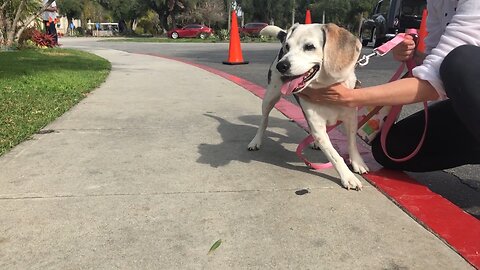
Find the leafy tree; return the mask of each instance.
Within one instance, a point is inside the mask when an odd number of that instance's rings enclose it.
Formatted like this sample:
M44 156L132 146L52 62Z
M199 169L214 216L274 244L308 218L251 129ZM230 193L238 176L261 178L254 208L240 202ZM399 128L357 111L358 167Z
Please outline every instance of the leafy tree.
M144 0L147 6L158 14L160 22L161 29L168 29L176 27L176 15L184 11L185 10L185 6L191 2L195 2L198 0ZM169 21L171 22L169 27Z
M312 20L316 21L321 22L321 17L325 11L326 18L326 22L332 22L341 25L350 29L351 30L357 30L358 25L361 23L363 17L367 15L378 0L347 0L349 1L341 0L318 0L311 4L309 6L312 11Z
M151 10L149 10L146 15L139 19L136 31L138 31L140 27L143 32L142 34L146 34L149 33L153 35L156 35L162 31L159 27L159 19L158 14L154 12Z
M326 15L326 22L334 23L338 25L345 26L347 17L347 14L351 7L350 1L340 0L322 0L310 5L312 16L312 21L321 22L324 10Z
M238 0L237 2L241 6L244 13L245 18L245 22L261 22L272 23L278 26L285 28L291 25L292 10L294 6L294 1L290 0L267 0L263 1L249 0ZM298 7L299 1L297 1L296 6Z
M120 23L118 24L127 26L126 31L131 32L137 18L139 18L146 13L147 9L146 0L98 0L99 4L105 8L110 11L114 19ZM118 27L122 30L122 27Z
M362 16L364 17L372 8L377 0L266 0L262 1L254 0L237 0L237 3L241 5L245 18L245 22L256 21L260 21L269 23L273 21L275 25L285 28L291 26L292 16L292 10L295 9L295 22L303 23L305 20L305 16L307 8L311 10L312 18L313 22L321 22L323 13L325 10L326 18L326 22L331 22L339 24L343 26L352 27L358 23ZM229 0L224 0L227 7L232 2Z
M75 18L80 18L82 14L84 4L83 2L85 1L73 0L58 0L57 6L58 5L61 12L66 16L68 21L68 25L70 25L74 17Z
M49 0L45 6L40 0L0 0L0 47L3 49L11 47L16 41L21 34L34 20L38 19L40 15L54 0Z
M221 23L225 22L226 14L224 5L223 0L206 0L202 1L193 1L187 2L185 9L178 17L182 22L182 24L195 22L205 24L209 26L213 24Z
M80 17L82 21L82 25L86 25L85 21L86 22L90 21L95 22L102 22L100 21L110 22L113 20L110 15L109 12L104 9L97 1L93 0L83 0L82 13Z
M351 18L350 23L357 29L350 29L354 32L358 32L358 35L360 35L360 30L361 22L362 24L364 18L368 16L377 1L378 0L351 0L351 9L350 9L348 14L348 18Z

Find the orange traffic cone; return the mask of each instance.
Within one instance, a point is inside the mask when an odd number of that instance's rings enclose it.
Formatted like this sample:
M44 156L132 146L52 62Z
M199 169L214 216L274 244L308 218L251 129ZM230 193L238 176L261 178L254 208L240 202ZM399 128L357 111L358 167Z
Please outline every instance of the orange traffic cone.
M233 65L248 64L249 62L243 60L238 29L237 16L235 11L232 11L231 19L232 18L230 33L229 55L229 56L227 61L223 61L223 64Z
M427 35L428 34L426 24L428 14L427 9L424 9L422 14L422 18L419 31L418 32L418 44L416 50L419 52L424 53L426 48L425 41L424 43L425 38Z
M309 9L307 9L306 12L305 24L311 24L312 22L311 17L311 13Z

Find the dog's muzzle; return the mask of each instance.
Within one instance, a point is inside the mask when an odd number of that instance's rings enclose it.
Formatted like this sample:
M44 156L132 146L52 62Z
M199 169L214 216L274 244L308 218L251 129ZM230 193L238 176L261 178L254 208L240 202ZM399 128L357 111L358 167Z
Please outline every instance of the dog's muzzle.
M289 70L291 66L290 62L285 60L283 61L281 61L277 63L276 68L279 72L283 74Z

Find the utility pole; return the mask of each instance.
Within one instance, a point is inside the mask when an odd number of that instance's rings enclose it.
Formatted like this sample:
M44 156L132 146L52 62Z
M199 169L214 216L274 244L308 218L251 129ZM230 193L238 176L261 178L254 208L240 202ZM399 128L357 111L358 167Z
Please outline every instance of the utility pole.
M231 8L232 6L230 2L228 5L228 25L227 30L230 31L231 17Z
M292 13L292 21L291 25L293 26L295 22L295 14L296 2L297 1L293 0Z
M237 16L241 18L241 27L245 26L244 25L244 14L240 5L238 5L236 15L237 13Z
M228 19L228 29L230 32L231 22L231 16L232 8L235 12L236 11L237 5L236 0L234 0L230 2L229 6Z

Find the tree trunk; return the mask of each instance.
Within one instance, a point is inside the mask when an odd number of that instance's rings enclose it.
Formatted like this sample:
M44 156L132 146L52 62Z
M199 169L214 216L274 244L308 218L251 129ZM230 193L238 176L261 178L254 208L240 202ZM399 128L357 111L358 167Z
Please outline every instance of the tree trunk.
M172 29L175 29L177 26L176 20L174 12L171 12L170 15L172 23Z
M159 14L159 18L160 24L163 30L166 31L168 28L168 21L167 16L166 16L163 14Z
M361 29L364 18L363 20L363 13L361 13L359 15L359 19L358 30L357 32L359 37L361 38Z
M14 15L13 21L8 21L6 23L6 27L5 31L6 37L6 41L5 43L7 47L11 47L14 44L16 36L17 25L21 15L22 14L25 7L25 4L26 0L22 0L19 5ZM8 16L6 16L6 19L9 20Z
M5 3L1 6L0 7L0 49L3 49L4 45L5 38L4 35L4 14L4 8L6 5L6 3Z
M12 47L14 43L15 35L15 31L11 29L9 29L9 31L7 33L6 47L9 48L7 47Z
M12 47L16 40L19 36L29 24L43 12L54 0L49 0L46 5L41 8L34 14L27 19L24 24L19 25L20 19L24 14L27 0L22 0L18 6L18 7L11 16L14 18L8 16L7 12L5 9L7 5L10 1L4 2L0 8L0 17L2 30L0 32L2 34L2 38L0 40L0 45L7 48Z

